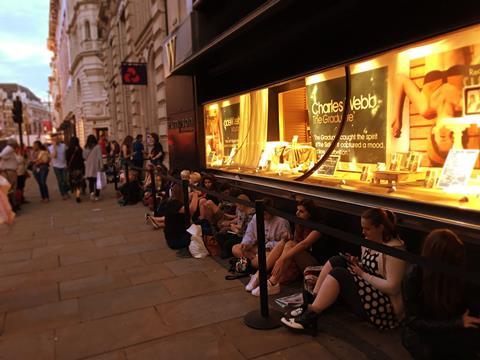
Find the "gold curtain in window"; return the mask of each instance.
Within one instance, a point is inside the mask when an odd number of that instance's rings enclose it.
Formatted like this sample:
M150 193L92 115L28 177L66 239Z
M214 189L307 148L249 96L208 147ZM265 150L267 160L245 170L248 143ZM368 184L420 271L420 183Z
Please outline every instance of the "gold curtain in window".
M233 162L242 167L257 167L261 154L262 150L265 146L267 137L268 115L268 89L264 89L256 91L240 96L240 115L239 144L238 151Z

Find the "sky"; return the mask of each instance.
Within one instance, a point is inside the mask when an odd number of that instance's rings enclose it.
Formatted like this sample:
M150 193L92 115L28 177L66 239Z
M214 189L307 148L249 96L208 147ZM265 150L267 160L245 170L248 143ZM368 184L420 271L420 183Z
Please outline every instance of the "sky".
M17 83L27 87L43 100L48 100L48 77L51 73L49 65L51 54L46 47L48 35L49 11L49 0L0 0L0 83Z

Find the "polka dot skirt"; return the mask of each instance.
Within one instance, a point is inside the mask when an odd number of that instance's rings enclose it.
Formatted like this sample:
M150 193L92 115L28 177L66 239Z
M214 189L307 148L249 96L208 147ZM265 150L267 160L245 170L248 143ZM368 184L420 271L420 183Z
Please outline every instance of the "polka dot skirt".
M349 269L354 277L358 293L360 297L365 311L371 323L381 329L391 329L397 327L398 323L389 297L378 290L354 273L353 270ZM361 262L364 271L374 276L382 277L379 273L379 268L378 257L382 254L369 250L371 249L366 249L362 257Z

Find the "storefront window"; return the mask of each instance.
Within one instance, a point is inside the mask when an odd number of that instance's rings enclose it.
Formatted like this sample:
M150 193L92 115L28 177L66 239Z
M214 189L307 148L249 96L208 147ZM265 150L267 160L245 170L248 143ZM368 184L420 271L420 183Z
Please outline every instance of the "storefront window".
M351 65L351 89L350 108L341 137L329 159L305 181L314 184L401 198L480 210L480 25L394 51ZM343 68L336 68L289 82L204 106L207 140L207 167L292 180L298 178L315 164L330 147L339 130L345 103L345 77Z

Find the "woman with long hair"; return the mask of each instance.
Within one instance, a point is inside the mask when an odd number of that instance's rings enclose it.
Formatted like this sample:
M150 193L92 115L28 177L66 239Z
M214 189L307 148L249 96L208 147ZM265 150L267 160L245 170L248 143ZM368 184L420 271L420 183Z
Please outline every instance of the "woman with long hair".
M282 323L290 328L298 330L316 330L318 316L340 298L341 298L355 314L362 318L367 319L377 327L381 329L395 328L403 316L403 304L401 292L401 284L405 270L405 262L401 260L363 246L360 259L350 255L332 257L325 264L317 280L311 299L312 303L308 304L308 300L301 308L293 311L282 318ZM361 223L363 234L367 240L397 248L404 248L403 242L399 237L396 230L396 220L393 213L379 208L374 208L364 212L361 217Z
M98 173L103 170L103 162L101 149L99 145L95 136L91 134L87 138L86 144L83 150L83 157L85 161L85 176L88 180L90 195L90 199L93 201L99 201L100 190L96 187L97 175Z
M120 153L121 166L123 167L127 162L130 163L132 158L133 152L133 138L131 135L127 135L124 139L121 146Z
M72 192L74 192L77 204L81 202L80 195L81 190L85 171L85 166L83 156L83 151L80 145L78 137L73 136L70 141L69 146L66 152L66 156L67 164Z
M47 184L47 179L49 171L50 156L47 149L41 142L37 140L33 145L34 154L33 167L33 173L36 180L39 186L42 202L46 203L49 202L49 192Z
M402 342L405 347L415 359L473 359L480 350L480 333L478 329L480 322L477 311L479 310L478 300L470 299L472 294L462 279L455 275L441 273L427 267L423 268L413 264L407 273L403 286L403 294L406 312L406 326L402 333ZM437 263L441 263L461 269L466 269L466 257L464 244L458 236L449 229L438 229L431 232L425 239L422 250L422 257Z
M316 241L321 238L321 233L296 223L294 237L286 240L282 239L272 250L267 257L267 270L272 269L270 277L267 282L267 291L269 295L278 294L280 291L280 284L293 281L308 266L317 265L318 261L313 256L309 250ZM312 200L302 200L297 203L296 215L299 219L306 220L311 220L315 219L317 210ZM260 290L258 282L258 271L246 286L246 291L251 291L253 296L260 296Z
M163 163L165 156L165 152L164 154L163 148L159 140L159 136L155 133L151 133L150 138L152 142L152 148L150 151L150 160L153 165L158 166L160 167L163 174L166 175L167 173L167 169Z

